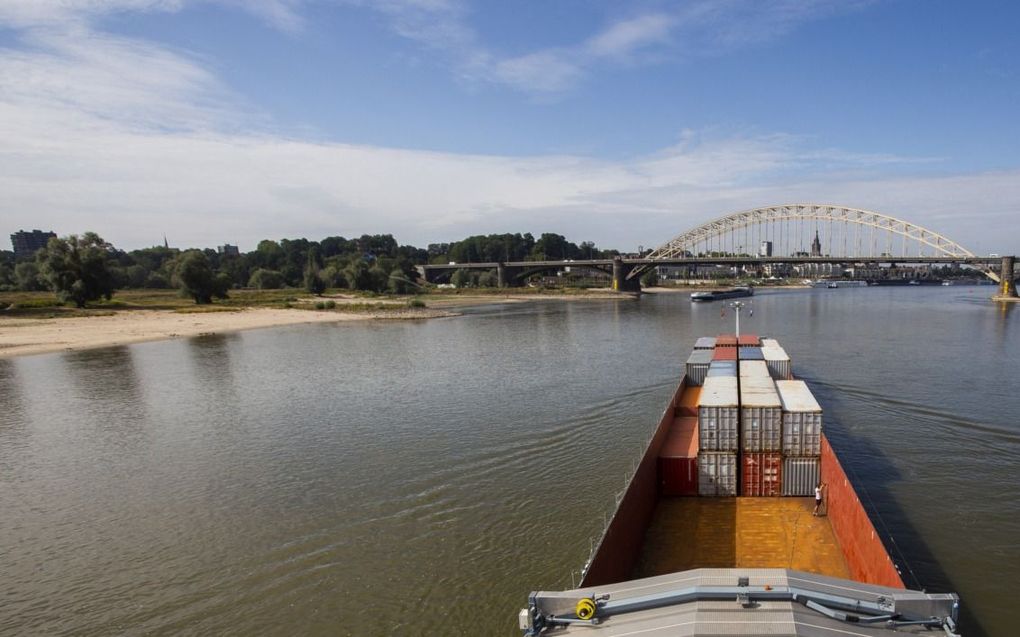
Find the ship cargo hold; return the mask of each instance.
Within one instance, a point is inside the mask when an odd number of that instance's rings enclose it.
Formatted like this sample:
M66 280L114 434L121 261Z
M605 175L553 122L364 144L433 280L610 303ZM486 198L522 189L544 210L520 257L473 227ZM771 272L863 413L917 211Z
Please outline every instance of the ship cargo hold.
M517 620L525 635L639 635L646 637L685 635L748 635L875 636L901 634L956 635L959 599L955 594L907 590L896 565L865 509L822 427L822 409L805 382L790 380L789 357L783 380L773 380L777 368L766 360L718 359L718 351L737 351L738 337L720 336L714 342L713 357L699 387L687 374L682 375L618 504L583 568L578 589L533 592ZM814 488L824 482L822 515L814 516ZM764 353L781 349L775 339L755 339Z

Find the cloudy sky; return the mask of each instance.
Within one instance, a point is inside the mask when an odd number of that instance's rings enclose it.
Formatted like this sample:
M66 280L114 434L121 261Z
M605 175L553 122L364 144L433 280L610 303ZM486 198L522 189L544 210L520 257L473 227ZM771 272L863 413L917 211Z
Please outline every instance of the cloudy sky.
M977 252L1020 253L1020 6L1010 2L765 0L657 1L535 0L0 0L0 234L35 228L67 234L94 230L125 250L161 243L164 233L175 247L209 247L229 241L248 251L261 239L393 233L400 242L422 245L478 233L552 231L626 250L655 245L710 218L757 206L800 201L834 203L884 212L938 230Z

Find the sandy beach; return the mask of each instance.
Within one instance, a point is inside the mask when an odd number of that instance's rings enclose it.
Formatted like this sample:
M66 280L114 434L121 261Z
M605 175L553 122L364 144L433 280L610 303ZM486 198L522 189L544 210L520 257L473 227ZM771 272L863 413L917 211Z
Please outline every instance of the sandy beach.
M322 312L294 309L253 308L234 311L195 313L183 313L161 310L137 310L118 312L112 315L64 318L0 318L0 357L8 357L87 349L151 341L287 325L371 320L376 319L431 318L451 315L447 312L429 309L378 312Z
M428 299L428 308L405 308L405 301L373 300L379 306L393 305L397 309L344 311L344 305L363 303L363 298L340 295L330 297L336 304L336 310L314 311L303 309L246 308L229 311L183 312L168 310L123 310L103 315L54 318L24 318L4 317L0 312L0 358L89 349L144 342L288 325L375 320L412 320L456 316L458 308L473 306L540 301L578 301L615 299L619 300L632 299L635 295L599 289L576 294L530 293L436 295ZM646 293L688 293L690 288L647 288Z
M395 309L344 311L344 305L363 303L366 299L341 295L327 297L337 304L336 310L314 311L303 309L246 308L231 311L181 312L169 310L123 310L104 315L51 318L26 318L4 317L0 312L0 358L89 349L143 342L280 326L300 324L377 320L415 320L456 316L456 308L472 306L545 300L571 300L628 298L617 293L596 291L578 295L534 294L470 294L443 296L428 299L428 308L405 308L405 301L373 300L379 306L393 305Z

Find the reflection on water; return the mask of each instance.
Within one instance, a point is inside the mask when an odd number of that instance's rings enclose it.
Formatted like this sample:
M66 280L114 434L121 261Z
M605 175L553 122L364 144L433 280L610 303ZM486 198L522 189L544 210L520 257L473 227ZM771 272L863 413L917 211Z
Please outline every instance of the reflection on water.
M515 613L532 589L569 586L625 483L697 336L732 331L732 312L716 304L692 305L685 295L662 294L634 300L510 304L473 311L464 317L423 322L299 326L0 362L0 634L514 634ZM967 635L1008 634L1020 619L1002 583L1020 568L1020 490L1015 479L1020 440L1016 379L1020 371L1018 313L988 302L977 288L761 291L741 321L745 331L774 335L782 341L826 408L827 430L864 487L860 491L919 582L935 590L953 588L965 597Z

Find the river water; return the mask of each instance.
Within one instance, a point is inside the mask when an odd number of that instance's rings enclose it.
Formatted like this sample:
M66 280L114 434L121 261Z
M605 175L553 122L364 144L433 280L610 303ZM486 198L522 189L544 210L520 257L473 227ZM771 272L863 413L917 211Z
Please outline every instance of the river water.
M540 302L479 308L460 317L425 321L296 326L73 353L0 360L0 635L266 635L516 634L516 613L532 589L570 587L661 413L696 337L732 330L732 315L721 316L719 304L693 305L678 293L631 300ZM991 287L760 291L742 329L778 337L826 409L826 429L868 501L909 565L906 581L963 595L967 635L1016 635L1020 611L1012 596L1020 569L1020 309L990 303Z

